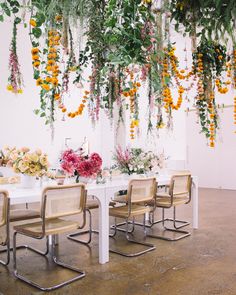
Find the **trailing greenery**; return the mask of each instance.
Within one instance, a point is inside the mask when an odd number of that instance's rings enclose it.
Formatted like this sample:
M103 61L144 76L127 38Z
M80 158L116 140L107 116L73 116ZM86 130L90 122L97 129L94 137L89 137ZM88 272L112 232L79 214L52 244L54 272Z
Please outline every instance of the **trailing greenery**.
M218 125L214 92L226 93L226 88L220 79L226 68L226 48L222 45L224 40L219 40L225 35L235 43L236 6L235 0L163 0L158 7L156 1L146 0L26 0L23 8L22 1L10 0L0 2L0 21L4 21L8 17L14 17L13 43L16 57L16 25L25 20L21 16L23 11L30 12L30 37L32 45L32 62L36 83L40 88L40 107L34 112L44 118L46 124L52 124L55 119L55 113L57 109L62 111L63 115L72 118L81 115L86 105L93 122L98 121L100 109L104 109L109 118L113 118L115 108L118 108L118 122L122 122L125 110L129 110L130 120L130 137L134 140L134 134L138 134L139 120L139 88L144 85L147 91L148 119L148 132L153 130L155 125L158 130L165 125L172 127L172 112L180 108L184 92L189 90L194 83L187 87L181 86L181 80L192 78L197 84L199 91L195 101L198 111L202 130L208 138L213 138L213 132ZM193 69L187 73L179 68L178 58L174 54L175 49L170 39L170 24L174 24L177 31L184 30L184 34L188 34L193 40ZM88 89L84 89L79 106L74 110L67 109L65 97L68 93L70 80L77 87L83 87L83 82L87 81ZM178 99L172 97L171 89L172 85L176 85L178 89ZM83 44L79 44L75 41L78 35L83 37ZM86 68L90 69L90 77L85 77ZM236 62L236 52L235 50L233 66Z
M175 26L178 31L181 25L183 25L185 32L191 35L191 36L195 35L197 28L197 35L203 38L213 38L220 39L226 32L235 43L235 32L236 10L236 4L235 0L172 0L170 7L171 16L176 22Z

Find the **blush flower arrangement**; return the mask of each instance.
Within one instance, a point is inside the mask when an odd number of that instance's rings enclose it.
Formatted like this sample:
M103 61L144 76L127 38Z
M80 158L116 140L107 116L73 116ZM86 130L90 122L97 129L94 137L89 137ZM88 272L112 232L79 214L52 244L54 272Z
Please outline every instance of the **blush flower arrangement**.
M167 159L164 154L165 153L161 153L157 155L155 154L151 151L146 152L144 151L140 148L130 148L126 147L124 150L119 146L118 146L114 154L113 158L115 162L115 168L117 168L122 173L130 175L135 173L138 174L144 174L150 172L156 173L165 166L165 160Z
M68 175L71 176L76 175L78 180L80 176L87 178L95 178L100 171L101 171L102 161L101 157L97 153L93 153L88 156L84 156L79 154L71 149L68 149L62 153L60 161L61 161L61 167L64 172Z
M13 168L14 173L20 173L31 176L35 176L40 177L47 174L48 168L49 168L49 164L47 155L43 153L40 149L31 152L29 148L27 147L23 147L19 149L15 148L6 147L5 150L5 154L7 159L7 166Z

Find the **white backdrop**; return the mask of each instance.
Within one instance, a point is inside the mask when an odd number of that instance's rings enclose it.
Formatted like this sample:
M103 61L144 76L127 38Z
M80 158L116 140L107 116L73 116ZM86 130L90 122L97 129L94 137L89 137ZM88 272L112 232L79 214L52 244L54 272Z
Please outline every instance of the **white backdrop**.
M233 124L233 108L227 108L222 111L220 111L221 125L220 133L217 139L216 145L214 149L210 148L206 145L206 141L203 135L199 133L199 126L195 124L196 120L197 120L195 112L189 113L186 120L187 126L187 167L191 170L193 174L199 176L199 185L202 187L236 189L236 159L235 155L236 149L236 134L234 133L236 130L236 125Z

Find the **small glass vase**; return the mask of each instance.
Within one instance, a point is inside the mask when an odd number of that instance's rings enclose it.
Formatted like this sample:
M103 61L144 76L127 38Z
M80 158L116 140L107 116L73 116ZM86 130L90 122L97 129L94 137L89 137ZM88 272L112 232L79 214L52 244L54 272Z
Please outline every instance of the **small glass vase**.
M35 176L31 176L26 174L21 174L21 187L24 188L32 188L34 187L36 183L36 179Z

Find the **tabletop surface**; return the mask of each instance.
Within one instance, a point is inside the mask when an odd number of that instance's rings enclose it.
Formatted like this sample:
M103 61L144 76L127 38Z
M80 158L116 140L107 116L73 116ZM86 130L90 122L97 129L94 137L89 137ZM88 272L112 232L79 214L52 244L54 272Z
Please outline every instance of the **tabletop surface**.
M41 195L42 190L47 186L53 185L57 185L55 181L50 181L39 184L41 183L40 182L36 183L36 185L32 188L24 188L19 184L8 184L0 185L0 190L6 190L9 192L9 196L11 199L27 197L38 195ZM127 179L121 178L117 178L103 184L89 183L85 186L89 193L89 191L101 190L108 189L120 188L127 187L129 181L128 177ZM170 179L170 175L159 175L156 177L157 181L160 185L168 183Z

